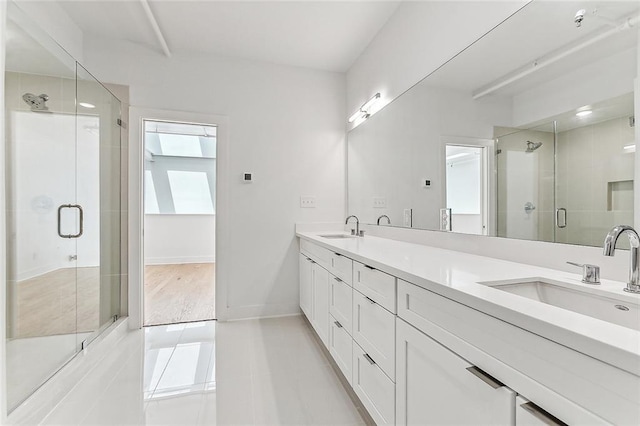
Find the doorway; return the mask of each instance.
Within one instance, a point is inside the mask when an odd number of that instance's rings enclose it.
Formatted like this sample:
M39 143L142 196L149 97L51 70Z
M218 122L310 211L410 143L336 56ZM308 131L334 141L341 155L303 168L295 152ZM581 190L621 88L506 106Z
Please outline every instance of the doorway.
M446 186L446 208L443 213L443 222L446 215L447 230L460 233L483 235L489 235L489 183L487 146L477 145L467 145L446 143L445 148Z
M212 124L188 123L143 119L144 168L143 179L144 203L144 231L143 236L144 258L143 288L144 296L144 317L143 322L144 326L189 322L215 319L215 223L217 127Z

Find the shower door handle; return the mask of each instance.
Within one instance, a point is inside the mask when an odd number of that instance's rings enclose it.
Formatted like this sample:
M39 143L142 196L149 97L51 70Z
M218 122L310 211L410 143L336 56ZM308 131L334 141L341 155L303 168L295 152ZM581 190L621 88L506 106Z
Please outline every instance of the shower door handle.
M81 206L77 204L63 204L58 207L57 216L57 229L58 235L62 238L79 238L83 233L83 225L84 219L83 214L83 210ZM76 234L62 234L61 225L61 214L63 209L68 208L74 208L78 209L79 213L79 232Z
M557 208L555 212L556 214L556 226L559 228L566 228L567 224L567 210L564 208ZM562 221L561 223L560 216L560 212L564 213L563 214L562 217Z

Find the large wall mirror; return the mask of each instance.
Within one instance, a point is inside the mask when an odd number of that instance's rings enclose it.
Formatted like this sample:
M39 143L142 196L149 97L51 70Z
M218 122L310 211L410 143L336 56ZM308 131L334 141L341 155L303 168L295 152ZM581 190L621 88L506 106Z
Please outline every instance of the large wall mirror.
M541 2L532 2L370 118L351 130L348 136L348 209L365 223L376 224L383 214L389 217L391 226L406 227L595 246L600 246L606 233L614 224L634 224L634 183L636 140L634 105L638 103L636 80L638 73L639 2ZM388 225L384 217L379 225Z

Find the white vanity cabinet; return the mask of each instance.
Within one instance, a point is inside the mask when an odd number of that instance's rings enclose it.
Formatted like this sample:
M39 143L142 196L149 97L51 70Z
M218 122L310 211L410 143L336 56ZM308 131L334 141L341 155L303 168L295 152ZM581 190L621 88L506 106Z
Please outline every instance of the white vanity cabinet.
M311 319L311 323L326 347L329 348L329 282L330 276L329 272L316 263L312 264L312 274L313 314Z
M383 371L376 363L355 341L353 344L353 374L352 385L353 389L377 425L391 425L395 424L395 392L396 388L395 384Z
M329 284L330 276L329 272L309 256L300 252L299 262L300 274L299 288L300 296L300 306L302 310L326 347L329 348Z
M514 404L516 393L484 372L402 320L397 320L396 425L501 425L508 426L514 424Z

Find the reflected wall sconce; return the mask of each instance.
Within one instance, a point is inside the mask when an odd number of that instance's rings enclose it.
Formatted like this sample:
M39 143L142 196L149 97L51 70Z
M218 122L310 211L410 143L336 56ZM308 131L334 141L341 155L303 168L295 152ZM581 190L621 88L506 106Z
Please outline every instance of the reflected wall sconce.
M366 119L370 117L370 108L380 99L381 95L379 92L361 106L348 120L349 123L352 123L360 119Z

